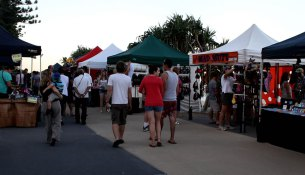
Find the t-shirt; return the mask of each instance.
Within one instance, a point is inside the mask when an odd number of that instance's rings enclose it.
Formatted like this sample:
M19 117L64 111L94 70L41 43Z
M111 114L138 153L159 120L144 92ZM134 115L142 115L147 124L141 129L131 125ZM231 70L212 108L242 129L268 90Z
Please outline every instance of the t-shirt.
M139 90L140 93L143 92L143 88L144 89L146 97L145 98L145 106L163 106L162 91L163 93L163 82L161 78L154 75L147 75L149 76L145 76L140 85Z
M222 92L225 93L233 93L233 86L235 79L231 76L227 76L227 78L224 78L224 75L222 75L221 80Z
M73 87L77 88L77 89L80 94L84 94L85 90L86 91L87 87L91 87L92 82L91 82L89 78L83 74L82 74L78 76L74 79L73 83ZM88 95L90 94L86 93L85 98L87 98L90 96ZM76 93L75 94L78 98L78 94Z
M124 74L121 73L111 74L108 80L108 86L112 86L112 104L128 104L128 89L132 87L131 80L132 79L128 76Z
M7 94L7 87L6 82L12 81L12 77L10 73L2 70L0 72L0 93L5 94Z
M60 80L58 81L53 81L52 83L62 95L63 93L64 85Z
M215 93L217 89L217 82L213 79L211 79L208 85L209 99L210 100L217 100L216 94Z
M63 90L62 94L66 96L68 96L68 89L69 81L69 77L68 77L65 75L61 74L60 77L61 81L63 84Z

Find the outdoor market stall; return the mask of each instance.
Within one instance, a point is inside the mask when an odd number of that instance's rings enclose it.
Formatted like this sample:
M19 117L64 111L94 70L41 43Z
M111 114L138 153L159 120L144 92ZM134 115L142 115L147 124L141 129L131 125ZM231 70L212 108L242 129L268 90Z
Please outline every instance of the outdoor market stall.
M36 118L39 106L39 101L32 100L31 97L26 97L24 94L24 98L17 99L13 98L9 99L0 99L0 127L8 127L12 126L23 127L32 127L36 125ZM0 25L0 59L5 58L8 60L7 65L16 65L13 60L8 59L13 57L11 56L15 54L20 55L17 57L31 57L41 55L41 47L28 43L13 36ZM16 64L20 66L20 62ZM1 62L3 66L3 64L5 63Z
M250 65L259 64L261 60L261 50L262 48L273 44L277 42L262 31L254 24L247 30L235 39L225 45L210 51L199 53L192 54L192 65L234 65L238 65L243 67L235 72L240 78L238 85L243 89L239 92L234 92L239 96L240 108L236 111L242 111L239 117L241 128L240 132L245 132L245 116L251 117L252 122L256 114L253 116L249 115L245 115L245 111L248 112L252 111L253 105L256 107L254 112L258 113L258 104L257 102L259 98L259 73L257 73L259 69L249 72L252 69ZM264 94L267 102L275 101L275 97L270 99L269 96L275 96L273 91L270 90L269 92ZM273 61L272 59L271 64L280 63L281 65L285 65L288 63L283 60L278 59ZM278 78L278 76L274 75L276 67L272 67L267 73L272 74L274 78ZM256 79L249 77L250 73L255 75ZM248 107L250 109L244 109ZM192 73L195 71L191 71Z
M188 66L189 64L189 56L171 47L154 36L152 35L151 35L145 39L140 43L134 47L128 50L118 54L108 57L107 62L107 64L115 64L119 61L130 61L133 63L137 63L147 65L151 65L162 66L164 59L168 58L172 60L173 64L173 65ZM134 96L133 97L133 107L135 107L134 111L137 111L139 106L139 98ZM138 94L138 85L134 85L134 94ZM141 76L142 79L145 76ZM141 82L141 79L138 81Z
M298 151L305 153L305 145L303 139L305 135L305 106L304 101L298 104L293 102L284 107L284 105L281 109L275 108L262 108L259 122L257 128L257 142L268 142L280 146ZM286 60L295 59L293 60L305 58L305 32L298 35L273 45L266 47L262 49L262 63L264 60L283 59L288 59Z
M111 44L104 50L100 52L94 56L84 61L78 63L78 67L80 68L81 67L86 66L89 68L89 72L92 77L92 78L94 81L97 77L97 73L103 69L106 69L107 67L107 57L117 54L122 52L123 51L113 44ZM91 92L90 106L95 107L101 106L100 105L100 101L99 88L93 88L92 87Z

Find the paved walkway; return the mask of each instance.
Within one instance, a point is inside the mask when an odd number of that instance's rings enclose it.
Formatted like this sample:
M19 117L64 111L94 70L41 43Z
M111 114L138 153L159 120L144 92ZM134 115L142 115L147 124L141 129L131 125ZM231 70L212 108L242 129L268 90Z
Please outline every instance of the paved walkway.
M176 127L176 140L178 144L174 145L166 143L169 136L168 120L166 120L164 129L162 133L162 139L163 147L152 148L148 146L149 142L149 134L142 131L143 119L143 113L139 113L128 116L125 137L125 143L118 148L112 148L113 135L111 128L110 113L100 113L98 108L89 108L88 113L89 117L86 126L78 125L74 124L72 118L68 119L63 128L63 137L61 142L53 148L48 145L44 144L44 131L42 127L32 128L0 128L0 175L25 174L101 174L141 174L198 175L200 174L215 175L245 174L250 175L277 175L298 174L303 175L305 172L305 155L300 153L289 150L266 143L260 143L256 142L256 138L234 132L220 131L213 127L196 122L196 119L205 116L195 115L193 121L185 120L186 116L182 116L179 120L181 124Z

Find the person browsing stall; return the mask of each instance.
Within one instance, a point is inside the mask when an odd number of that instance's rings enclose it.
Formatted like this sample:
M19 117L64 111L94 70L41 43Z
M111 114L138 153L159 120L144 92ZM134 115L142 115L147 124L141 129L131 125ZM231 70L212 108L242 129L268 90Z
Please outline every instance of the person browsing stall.
M221 83L222 91L221 98L222 102L222 106L219 118L219 129L223 131L227 130L228 129L232 129L234 128L230 126L230 119L232 111L232 107L233 89L233 85L236 80L233 76L234 69L230 69L230 67L226 67L224 73L221 78ZM223 125L226 124L226 126Z
M12 74L11 76L12 70L15 68L12 66L5 66L0 72L0 98L8 98L9 96L9 89L13 88L12 87L11 80L12 82Z

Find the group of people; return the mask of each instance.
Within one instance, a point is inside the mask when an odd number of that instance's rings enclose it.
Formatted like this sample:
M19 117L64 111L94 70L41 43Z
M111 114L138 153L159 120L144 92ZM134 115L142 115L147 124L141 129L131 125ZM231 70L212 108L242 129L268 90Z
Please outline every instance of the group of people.
M286 101L292 100L299 103L304 99L305 99L305 82L304 69L300 67L296 69L295 69L293 82L292 80L291 82L291 76L289 72L285 72L282 74L280 87L281 87L282 96L281 99L281 104L283 105L285 102Z
M163 64L163 74L159 77L160 69L153 65L149 65L149 74L145 76L140 85L139 92L145 94L145 114L148 118L149 123L150 139L149 147L162 146L161 139L161 131L163 127L163 119L168 116L170 121L170 126L171 136L167 143L176 144L175 137L175 127L177 103L178 75L172 71L172 60L166 59ZM131 90L132 86L131 79L128 75L128 66L123 62L118 62L116 66L116 73L109 76L106 100L106 107L107 109L111 108L112 129L114 134L115 140L113 143L113 147L117 147L125 142L124 139L124 133L128 111L132 109L132 95Z
M64 123L63 121L63 117L66 116L66 109L67 103L70 110L70 115L75 117L75 122L85 125L87 116L87 105L89 96L89 92L91 88L92 84L92 80L91 76L87 73L88 71L87 67L85 67L78 69L73 73L70 73L68 77L66 70L62 67L57 71L53 71L53 67L49 66L47 70L41 72L41 79L40 86L39 90L42 97L42 113L45 120L47 136L47 142L52 146L54 146L56 142L60 141L61 128ZM73 102L75 107L75 114L73 114Z
M229 129L233 129L235 128L230 125L233 104L232 101L234 93L233 90L233 85L236 80L235 76L233 75L234 69L230 67L225 67L224 73L222 75L220 81L220 85L222 86L218 86L218 82L217 81L219 76L219 72L212 72L211 74L211 78L208 85L208 91L209 95L207 100L210 106L210 114L209 112L210 117L216 124L220 130L225 131Z

